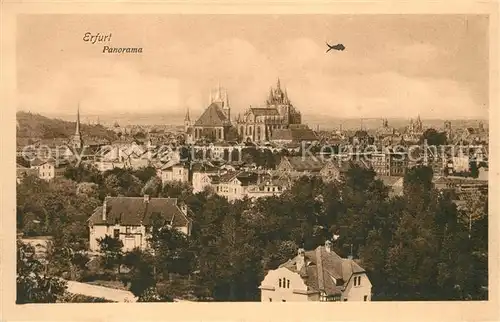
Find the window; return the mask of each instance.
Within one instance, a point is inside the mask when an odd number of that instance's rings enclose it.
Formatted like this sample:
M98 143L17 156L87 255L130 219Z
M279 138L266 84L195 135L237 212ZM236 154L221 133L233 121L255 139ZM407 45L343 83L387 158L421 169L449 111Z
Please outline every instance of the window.
M364 301L367 301L368 296L366 294L364 297Z
M286 300L282 299L282 302L286 302Z
M290 280L287 280L287 288L290 288Z
M272 302L272 298L269 298L269 302Z
M361 282L361 276L358 277L358 281L357 285L359 286Z
M131 232L131 227L127 226L126 229L126 234L130 234Z
M348 299L346 298L344 298L344 301L348 301Z
M279 282L279 287L282 287L282 280L280 277Z
M120 230L118 229L114 229L113 237L115 238L119 238L120 232Z

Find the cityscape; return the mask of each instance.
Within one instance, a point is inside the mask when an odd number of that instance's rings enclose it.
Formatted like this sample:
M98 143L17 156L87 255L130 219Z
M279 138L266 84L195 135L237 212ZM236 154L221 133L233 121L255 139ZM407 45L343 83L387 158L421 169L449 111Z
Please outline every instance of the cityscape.
M269 83L240 87L234 79L202 74L196 76L202 86L189 89L206 97L174 109L171 121L134 122L134 114L139 120L142 110L130 111L127 122L101 106L102 118L80 94L73 96L64 119L40 108L19 108L17 112L16 164L17 230L17 304L35 303L152 302L332 302L488 300L488 197L489 123L483 112L468 112L458 117L441 111L427 112L425 108L401 115L368 111L353 104L353 115L339 115L335 124L321 114L337 116L335 109L313 108L321 80L309 80L302 90L289 75L276 72ZM349 54L349 43L340 51L324 48L312 54L335 59ZM154 110L168 119L167 110ZM324 122L310 122L312 114ZM360 102L365 93L356 88ZM251 104L241 103L251 94ZM338 101L335 108L341 109L342 101ZM142 44L146 56L148 44ZM113 99L101 96L106 103Z

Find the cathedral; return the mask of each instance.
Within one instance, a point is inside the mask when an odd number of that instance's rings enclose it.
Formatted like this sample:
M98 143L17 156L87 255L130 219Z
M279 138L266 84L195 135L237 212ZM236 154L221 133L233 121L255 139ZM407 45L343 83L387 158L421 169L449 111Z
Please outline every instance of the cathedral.
M261 142L270 140L274 131L281 129L287 129L292 125L296 125L301 124L301 114L293 106L288 96L286 89L282 91L279 78L275 88L270 88L269 96L264 107L254 108L250 107L243 115L239 115L236 122L236 126L240 137L243 141Z
M273 133L278 131L298 128L302 129L301 121L301 113L295 109L288 96L286 89L282 90L279 78L275 88L270 88L269 96L264 107L255 108L251 107L242 115L238 115L235 122L231 122L231 109L227 92L219 86L215 92L210 93L209 105L201 116L192 125L188 111L185 119L184 126L187 137L190 141L197 141L201 139L207 139L211 141L225 141L238 139L245 142L262 142L271 140Z
M212 91L210 95L209 105L204 112L193 125L190 120L188 111L185 120L185 130L187 133L192 132L193 140L196 141L204 138L213 141L223 141L228 139L228 135L231 128L230 112L231 110L229 103L228 95L226 90L222 91L220 84L214 94Z

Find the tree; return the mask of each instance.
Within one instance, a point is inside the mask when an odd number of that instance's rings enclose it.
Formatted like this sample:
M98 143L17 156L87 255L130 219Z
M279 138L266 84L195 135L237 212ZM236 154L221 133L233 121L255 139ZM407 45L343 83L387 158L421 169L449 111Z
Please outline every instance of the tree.
M102 184L103 180L101 173L95 167L83 164L79 164L81 165L75 166L71 165L67 167L64 173L64 177L80 183L81 182L89 182L97 184Z
M421 138L420 139L420 143L424 143L426 140L428 145L433 146L437 146L446 145L447 143L447 137L445 132L439 132L432 128L429 128L423 133Z
M156 177L151 177L146 183L142 189L141 192L142 195L149 195L152 197L158 197L160 194L162 190L162 184L161 179L155 176Z
M154 272L154 259L151 253L136 248L130 252L126 253L123 258L123 263L130 271L124 281L128 283L130 281L130 290L135 296L140 297L148 289L156 286L156 278Z
M117 238L114 238L109 235L105 235L105 237L97 239L98 244L101 252L104 256L103 255L104 262L103 260L104 269L112 270L114 272L118 266L118 273L120 273L120 268L121 262L123 255L122 250L123 246L123 242Z
M96 183L86 182L82 182L77 185L77 194L82 195L87 197L96 198L96 200L99 196L99 187Z
M193 259L192 253L189 249L189 243L185 234L172 227L168 226L166 222L158 216L154 216L151 235L148 241L154 255L156 272L162 274L165 279L170 279L171 274L187 275L191 272L191 268Z
M130 170L115 168L115 169L104 172L104 194L112 196L139 196L143 187L144 183L149 180L149 176L144 182L136 176L132 174ZM142 175L144 173L138 172ZM145 179L148 176L144 176Z
M66 289L66 282L56 277L46 274L44 266L40 261L35 258L35 249L30 245L25 244L18 240L17 243L17 289L16 304L35 303L55 303L63 296Z
M163 188L162 196L172 198L177 198L183 201L188 199L192 194L193 189L191 185L185 182L175 181L173 182L166 182Z
M134 176L144 183L148 182L151 178L156 177L156 170L154 167L150 166L146 167L143 167L136 170L132 172L133 177Z

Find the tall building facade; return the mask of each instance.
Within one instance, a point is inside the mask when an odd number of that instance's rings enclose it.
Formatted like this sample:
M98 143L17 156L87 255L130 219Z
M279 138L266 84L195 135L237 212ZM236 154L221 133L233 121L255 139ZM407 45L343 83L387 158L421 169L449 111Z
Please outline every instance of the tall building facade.
M239 115L236 121L236 125L238 134L243 141L269 141L274 130L281 129L287 129L292 125L301 124L301 114L292 104L289 98L286 90L282 90L279 78L275 88L270 88L269 94L265 107L254 108L250 107L243 115Z
M221 90L220 84L214 94L212 90L210 96L209 105L204 112L193 125L192 128L194 140L199 140L204 138L213 141L223 141L227 139L228 133L232 125L230 120L231 112L227 90ZM186 131L189 129L190 121L189 123L185 123Z
M279 130L290 129L296 132L307 130L311 131L306 126L301 124L302 120L301 113L294 107L289 98L286 89L282 90L279 78L275 88L270 88L269 95L265 103L265 106L256 108L251 107L242 114L237 115L235 122L231 121L231 108L227 91L218 86L217 90L210 93L210 97L209 104L202 115L192 125L187 113L184 125L186 133L191 133L194 141L205 139L212 141L225 141L238 139L247 142L258 142L269 141L272 137L273 132Z

